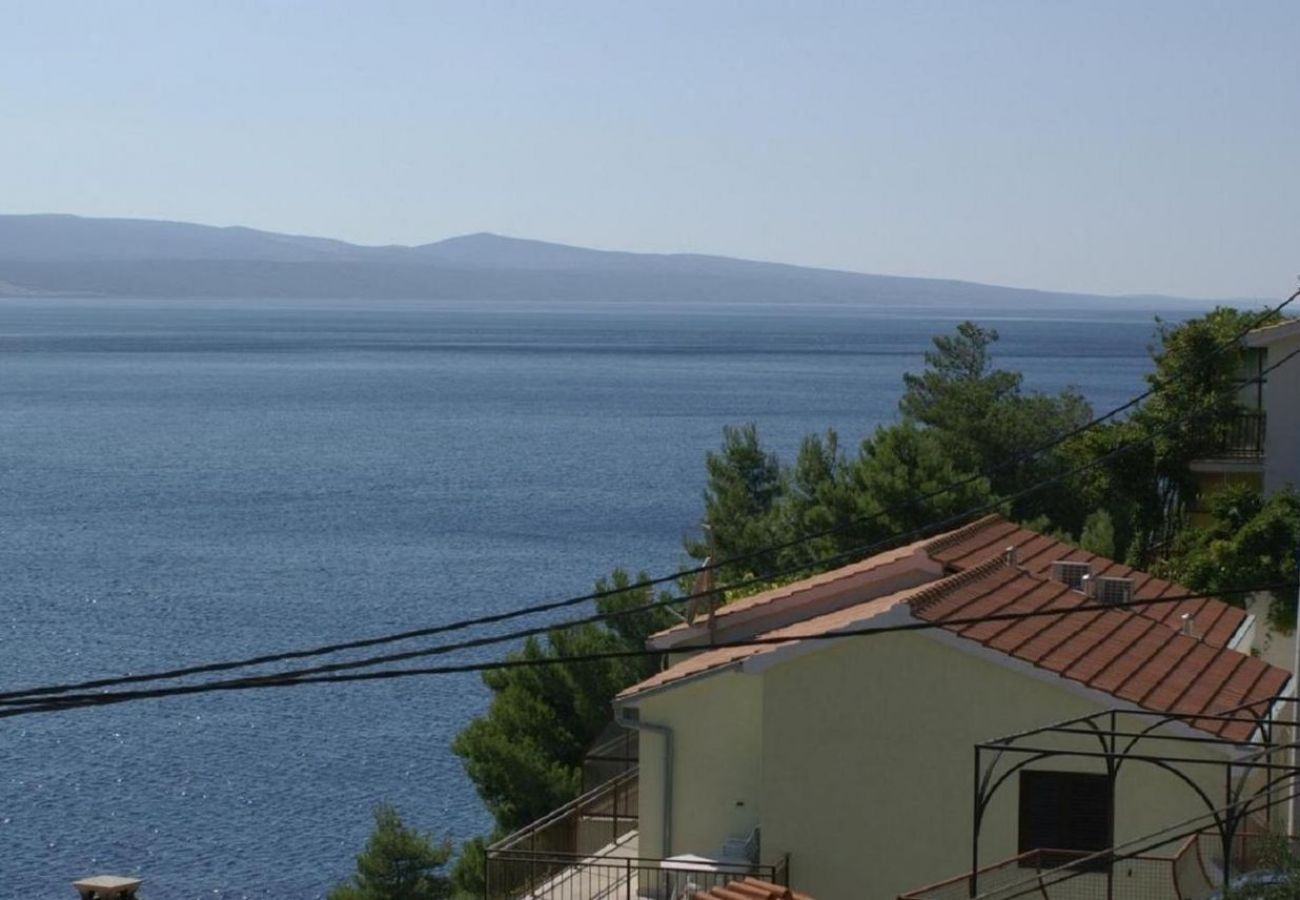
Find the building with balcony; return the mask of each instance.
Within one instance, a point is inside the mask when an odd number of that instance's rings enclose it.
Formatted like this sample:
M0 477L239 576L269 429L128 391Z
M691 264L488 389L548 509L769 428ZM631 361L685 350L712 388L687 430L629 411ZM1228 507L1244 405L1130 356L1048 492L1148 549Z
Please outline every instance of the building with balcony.
M1288 485L1300 487L1300 355L1287 359L1288 355L1300 349L1300 319L1293 319L1252 331L1243 340L1241 372L1244 383L1239 396L1240 412L1216 438L1217 450L1191 464L1204 495L1228 484L1247 483L1270 493ZM1266 367L1285 359L1279 367L1260 378Z
M636 839L640 859L745 860L756 866L781 866L783 875L820 900L895 897L922 884L1035 851L1088 854L1203 811L1203 800L1233 778L1280 696L1292 690L1289 673L1250 655L1256 623L1248 613L1214 599L1159 603L1191 591L991 516L955 531L724 606L707 620L682 624L652 637L651 646L669 653L670 666L616 698L616 719L640 734ZM1081 722L1113 710L1154 717L1145 726L1155 738L1187 738L1178 753L1207 763L1183 779L1151 763L1112 770L1096 758L1055 759L1049 752L1028 760L981 810L978 847L973 850L972 804L981 763L972 746L1065 719ZM757 636L765 643L739 647L708 646ZM904 628L873 636L853 633L892 625ZM1109 606L1127 600L1153 601L1145 606ZM1063 616L1078 605L1098 608Z

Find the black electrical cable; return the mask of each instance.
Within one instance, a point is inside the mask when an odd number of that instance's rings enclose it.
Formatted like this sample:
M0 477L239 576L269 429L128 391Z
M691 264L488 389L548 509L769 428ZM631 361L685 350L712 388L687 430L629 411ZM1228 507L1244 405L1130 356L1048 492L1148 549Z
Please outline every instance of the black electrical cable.
M384 680L512 669L662 656L662 651L639 648L564 656L510 659L487 662L345 674L328 674L303 677L275 675L140 690L71 695L0 710L1 718L204 693ZM699 651L770 646L808 641L823 641L1014 621L1045 617L1058 617L1120 609L1129 609L1294 588L1298 586L1295 582L1277 582L1255 586L1222 590L1211 593L1199 592L1110 603L1090 603L1068 608L1046 608L1035 610L911 622L803 635L765 636L713 643L689 649Z
M805 570L868 555L890 546L945 529L1001 507L1092 469L1148 443L1164 432L1199 416L1204 411L1194 411L1138 440L1119 445L1100 457L1032 485L1020 491L891 538L774 572L733 583L727 589L746 587ZM710 592L660 600L612 613L603 613L440 646L296 670L271 676L248 676L247 682L269 677L295 677L342 671L437 655L517 640L563 628L589 624L679 603L714 593ZM256 663L245 660L216 663L156 673L124 676L0 693L0 705L28 705L40 698L76 691L225 671L251 665L312 656L421 636L409 633L403 637L374 638L321 648L259 657ZM1261 381L1266 374L1300 354L1299 348L1243 383ZM438 626L433 632L451 630L453 626Z

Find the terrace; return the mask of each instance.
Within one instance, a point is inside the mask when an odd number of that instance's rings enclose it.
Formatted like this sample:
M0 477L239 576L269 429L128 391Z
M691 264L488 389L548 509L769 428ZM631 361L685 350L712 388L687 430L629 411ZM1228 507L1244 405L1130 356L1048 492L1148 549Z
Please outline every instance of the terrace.
M488 847L485 866L486 900L678 900L749 876L780 885L788 884L786 864L760 865L743 860L718 860L687 854L660 860L639 856L638 821L639 780L635 757L635 739L629 736L617 736L590 753L583 764L584 784L595 784L590 790L539 820Z

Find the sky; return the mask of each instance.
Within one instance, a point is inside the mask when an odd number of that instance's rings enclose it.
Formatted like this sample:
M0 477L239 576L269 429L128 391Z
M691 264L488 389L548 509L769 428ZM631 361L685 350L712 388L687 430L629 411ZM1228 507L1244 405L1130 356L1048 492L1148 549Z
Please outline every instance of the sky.
M1300 268L1300 2L1175 0L818 2L674 0L577 2L245 0L3 0L0 4L0 211L161 218L327 236L368 244L416 244L479 230L610 249L702 252L871 272L953 278L1046 289L1216 297L1281 297L1294 289Z

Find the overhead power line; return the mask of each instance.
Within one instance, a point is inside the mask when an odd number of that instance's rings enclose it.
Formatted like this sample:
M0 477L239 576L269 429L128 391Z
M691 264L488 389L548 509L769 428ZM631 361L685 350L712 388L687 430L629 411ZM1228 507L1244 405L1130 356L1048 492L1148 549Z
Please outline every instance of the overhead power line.
M685 602L723 590L733 590L764 583L780 577L869 555L886 548L934 533L995 510L1095 468L1147 444L1166 431L1182 425L1206 413L1197 409L1137 440L1123 443L1097 458L1005 496L893 537L763 575L741 580L711 591L654 601L623 610L592 615L434 647L401 652L236 680L254 682L269 677L300 677L324 675L511 642L565 628L581 626ZM516 611L395 635L345 642L329 646L155 672L36 687L0 693L0 706L31 704L40 698L63 695L71 692L174 679L339 652L467 628L483 620L498 621L523 615L528 611ZM1256 382L1300 353L1300 348L1268 366L1244 384ZM637 587L647 587L651 582L640 582Z
M988 473L977 473L839 527L827 529L673 575L638 581L623 588L606 589L578 596L422 628L301 649L148 672L0 692L0 704L33 697L63 695L68 692L177 679L316 657L435 636L557 610L660 584L797 545L903 511L986 478ZM314 674L372 666L520 640L561 628L579 626L709 596L721 590L741 589L859 557L936 532L1011 503L1097 467L1152 440L1159 431L1137 441L1125 442L1096 459L1014 493L890 538L738 581L695 594L655 601L610 614L598 614L430 648L298 670ZM997 472L1038 456L1124 412L1154 394L1154 388L1035 449L1016 456L990 471ZM1238 343L1245 333L1277 315L1300 296L1300 290L1257 318L1236 338L1215 350L1221 352ZM1256 382L1297 354L1293 352L1243 383ZM1199 414L1192 414L1167 424L1163 430L1176 427Z
M0 709L0 718L110 705L177 696L310 685L393 680L407 678L599 662L614 660L663 656L663 650L629 649L563 656L522 658L429 667L303 676L281 674L139 690L68 695ZM808 641L818 642L1002 622L1010 622L1045 617L1059 617L1110 610L1143 608L1152 606L1295 588L1295 582L1281 582L1217 591L1213 593L1199 592L1111 603L1095 602L1065 609L1053 608L962 617L957 616L935 621L922 620L885 626L868 626L800 636L764 636L713 643L689 649L700 652L724 649L773 646Z

